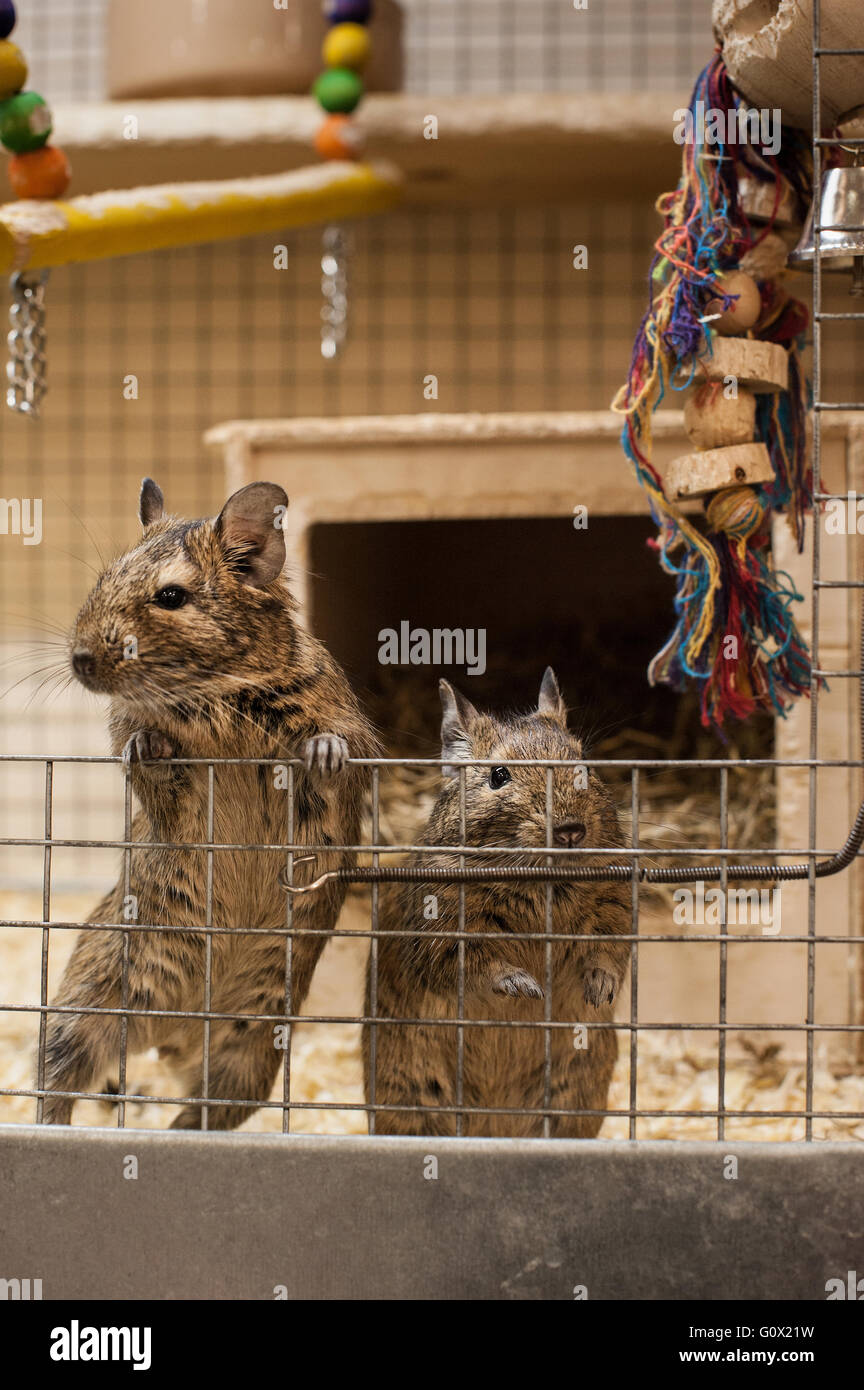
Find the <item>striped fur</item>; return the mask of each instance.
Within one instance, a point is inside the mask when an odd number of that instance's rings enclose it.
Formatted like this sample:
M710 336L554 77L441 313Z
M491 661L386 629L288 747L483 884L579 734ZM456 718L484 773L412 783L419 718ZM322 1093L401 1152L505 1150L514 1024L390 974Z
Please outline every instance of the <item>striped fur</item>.
M161 516L161 493L145 482L141 506L144 537L104 571L75 621L70 649L91 654L94 668L82 679L89 688L110 695L111 748L130 759L133 787L140 806L131 831L134 841L204 842L208 837L208 768L173 766L168 757L283 758L323 755L323 771L295 769L294 839L301 844L357 844L367 781L365 771L326 756L342 738L351 757L376 756L378 743L341 670L322 645L296 623L294 603L281 572L285 541L272 516L288 499L275 485L257 484L230 499L219 519L187 522ZM209 856L203 850L140 848L131 854L131 892L136 900L135 920L172 930L129 933L128 1008L198 1011L204 1007L205 940L183 928L206 925ZM283 1015L286 1011L286 938L230 934L212 937L212 1011ZM284 776L269 768L231 766L214 769L214 842L244 845L286 842L291 814ZM270 928L286 924L285 894L278 881L285 855L244 849L213 854L211 925L220 928ZM273 1022L236 1021L211 1024L208 1097L261 1102L268 1096L284 1053L275 1046ZM118 1066L120 1027L118 1016L54 1014L48 1017L45 1087L57 1091L90 1089ZM123 938L121 932L81 932L54 1004L115 1010L122 1002ZM155 1045L175 1067L186 1096L203 1094L201 1020L132 1018L127 1043L131 1054ZM305 999L317 960L344 901L344 887L331 887L298 901L293 924L315 934L293 940L289 1009L296 1014ZM125 920L123 875L88 921L113 923ZM210 1106L208 1128L231 1128L241 1123L256 1106ZM160 608L155 595L171 585L183 587L190 599L174 612ZM69 1122L72 1099L48 1096L43 1111L47 1121ZM174 1127L200 1127L200 1107L190 1103L174 1120ZM319 855L314 871L351 863L353 855ZM138 654L124 658L134 637Z
M531 936L546 931L547 890L552 933L580 933L579 942L552 942L549 963L551 1020L571 1024L609 1022L630 951L615 935L629 930L627 885L612 883L543 884L486 882L464 888L465 931L492 934L491 940L466 941L464 949L464 1017L471 1020L539 1022L546 1017L547 948ZM433 1020L457 1018L458 946L434 932L459 930L459 889L453 884L382 885L379 924L382 932L416 930L416 937L381 938L378 949L376 1017L430 1020L421 1026L375 1024L374 1089L370 1026L365 1026L363 1045L367 1098L378 1106L425 1107L427 1113L379 1110L374 1124L378 1133L453 1135L456 1116L441 1109L458 1105L456 1027L434 1025ZM551 672L547 672L538 710L525 716L499 717L479 713L444 683L443 756L458 762L491 757L505 767L514 759L581 759L582 745L566 729L566 713ZM546 844L546 769L510 766L511 781L497 790L491 787L489 767L465 768L466 844L490 849L490 861L505 862L495 847L524 849L506 863L541 864ZM543 1030L464 1026L464 1107L537 1109L545 1104L546 1059ZM605 1029L586 1029L586 1048L570 1026L550 1030L549 1108L603 1109L617 1053L616 1033ZM571 767L553 771L552 824L579 822L585 827L583 847L612 848L622 843L617 814L607 789L592 771L581 788ZM460 843L460 790L454 778L446 778L421 843L444 846ZM542 1136L544 1123L538 1115L465 1115L463 1134ZM552 1136L594 1137L602 1124L602 1116L552 1118ZM458 856L444 848L430 855L411 855L410 865L457 866ZM367 1015L373 1004L371 968L367 986Z

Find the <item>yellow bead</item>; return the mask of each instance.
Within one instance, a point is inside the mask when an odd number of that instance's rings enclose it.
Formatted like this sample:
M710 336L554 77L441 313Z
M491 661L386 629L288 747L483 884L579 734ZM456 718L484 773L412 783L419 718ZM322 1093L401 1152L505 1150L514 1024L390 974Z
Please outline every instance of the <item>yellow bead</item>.
M328 67L343 67L355 70L362 69L366 62L370 51L370 40L367 28L359 24L347 22L332 27L324 40L322 52L323 60Z
M28 70L24 57L17 45L8 40L2 40L0 44L0 100L6 100L21 90L27 80Z

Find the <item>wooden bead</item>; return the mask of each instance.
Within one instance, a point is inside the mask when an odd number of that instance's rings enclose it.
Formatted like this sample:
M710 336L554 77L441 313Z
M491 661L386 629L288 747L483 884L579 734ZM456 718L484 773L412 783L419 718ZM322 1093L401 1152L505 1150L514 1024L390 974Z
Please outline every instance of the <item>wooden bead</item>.
M837 125L838 135L845 139L864 139L864 104L846 112Z
M47 145L43 148L27 153L14 155L9 161L8 168L9 181L17 197L27 199L44 199L59 198L65 192L71 178L71 170L67 159L61 148Z
M5 100L21 90L26 81L28 73L27 64L18 46L5 38L0 43L0 100Z
M337 25L330 30L325 38L322 49L322 58L328 68L347 68L355 71L363 68L368 58L370 50L370 38L368 28L356 23L343 23Z
M723 301L718 298L710 300L706 308L706 315L720 314L710 325L720 334L732 336L745 333L757 323L761 313L761 298L758 286L751 276L739 270L734 270L719 277L719 282L727 294L739 296L727 309L723 310Z
M32 92L21 92L0 104L0 142L14 153L23 153L39 149L46 144L52 130L51 111L41 96Z
M15 6L12 0L0 0L0 39L6 39L13 30L16 22L16 15Z
M743 444L708 450L679 457L669 463L664 470L664 490L670 499L699 496L738 484L756 485L774 481L774 474L769 454L765 444L751 442Z
M715 493L706 504L705 510L710 529L727 535L735 541L743 542L760 529L765 517L765 507L754 490L746 486L738 486Z
M320 74L313 87L313 92L321 107L329 112L349 113L355 109L363 94L363 82L357 74L346 68L335 68Z
M346 21L361 23L367 23L371 17L372 9L372 0L325 0L324 10L327 21L331 24L338 24Z
M689 394L684 406L684 421L688 437L695 448L701 450L746 443L753 440L755 431L756 397L751 391L739 388L736 396L727 397L720 383L702 384Z
M761 181L745 171L744 166L739 164L736 168L738 179L738 204L751 224L771 224L778 227L795 227L800 221L795 196L786 178L780 178L780 197L778 202L775 185L774 181Z
M351 159L358 158L362 152L365 142L364 134L352 119L345 115L334 114L327 117L316 134L314 142L316 150L320 157L326 159Z
M788 386L788 354L782 345L750 339L715 337L712 346L713 352L699 359L699 368L708 381L726 383L731 379L757 393L785 391Z

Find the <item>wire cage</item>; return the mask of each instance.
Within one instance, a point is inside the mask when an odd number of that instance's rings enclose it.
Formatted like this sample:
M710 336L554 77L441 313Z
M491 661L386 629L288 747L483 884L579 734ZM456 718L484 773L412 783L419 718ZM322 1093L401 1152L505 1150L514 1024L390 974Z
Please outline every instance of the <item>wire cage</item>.
M112 1021L118 1044L111 1065L85 1085L60 1091L84 1126L163 1129L179 1107L198 1111L203 1132L248 1122L247 1130L379 1136L385 1131L439 1136L599 1134L603 1140L864 1140L864 992L859 875L864 808L859 809L864 727L864 648L844 662L862 613L855 537L828 564L817 510L798 577L808 585L810 643L818 685L785 734L765 720L724 748L699 734L694 710L651 697L625 734L600 735L586 757L507 759L544 779L546 837L526 867L523 850L473 842L466 810L468 778L498 760L473 758L458 764L459 836L433 847L421 835L449 760L436 747L436 684L425 671L421 710L409 719L380 672L359 671L349 620L332 616L358 583L355 562L393 570L382 521L348 539L317 526L301 564L314 624L358 681L379 725L395 729L382 758L350 758L369 780L362 840L347 846L294 838L306 770L300 758L171 758L206 786L206 838L149 844L205 864L206 896L184 934L196 937L203 967L195 1006L169 1009L135 996L130 968L138 938L178 930L155 921L85 921L119 858L123 900L135 898L134 800L130 767L105 755L101 712L69 693L41 705L37 673L9 689L0 764L3 795L0 961L4 961L0 1125L41 1122L54 1091L45 1084L50 1018L62 1015ZM640 310L651 200L623 195L607 203L402 211L353 231L351 345L336 364L318 361L317 235L292 232L289 272L274 280L271 237L66 269L51 290L52 400L42 423L2 419L9 492L44 496L47 546L0 556L5 591L19 607L6 655L26 665L38 618L59 641L93 577L76 570L83 526L96 549L132 536L129 500L142 473L156 473L179 514L212 516L226 489L200 443L218 420L318 413L331 419L421 411L424 374L435 370L448 389L430 408L461 412L595 410L618 386ZM710 6L625 0L587 11L577 39L569 5L412 0L405 7L407 89L445 98L449 93L682 92L710 45ZM482 936L466 922L466 892L483 883L537 883L545 905L533 942L542 949L541 999L516 1020L467 1006L466 963ZM839 495L823 477L824 453L847 427L850 487L863 461L858 422L864 320L824 278L817 253L812 284L812 458L816 507ZM396 935L436 942L457 961L453 997L436 1018L381 1013L378 982L382 903L403 883L457 888L457 928L406 927ZM617 884L623 896L616 938L626 960L615 1017L553 1007L555 953L570 937L552 922L556 883ZM395 1025L454 1037L455 1095L394 1106L375 1094L377 1039ZM464 1067L471 1036L486 1029L539 1040L538 1094L523 1105L485 1105L465 1096ZM219 842L219 773L238 764L286 776L284 835L267 843ZM284 877L284 918L275 926L216 920L213 887L222 856L274 856ZM621 844L555 845L555 779L587 772L607 782L622 820ZM220 1009L219 938L267 937L281 959L278 1009ZM308 860L341 852L359 859L334 873L347 898L303 1008L295 1000L294 951L311 930L295 925L296 903L335 881ZM565 1105L555 1099L553 1046L576 1031L617 1040L617 1060L603 1104ZM485 710L521 700L571 633L513 628L476 702ZM121 971L109 1004L56 1003L59 970L79 933L108 934L120 942ZM226 1024L272 1034L272 1071L262 1094L220 1093L211 1051L215 1030ZM629 667L599 664L596 695L642 666L663 626L668 595L646 568L637 581L654 604L640 638L628 634L626 579L604 635L628 653ZM30 37L47 85L68 99L99 99L98 38L102 7L92 3L86 71L55 36L53 49ZM197 1039L201 1084L173 1089L153 1048L175 1024ZM678 888L701 891L703 919L669 927ZM592 245L591 280L574 287L568 256L574 239ZM704 917L705 890L716 885L739 919ZM344 543L351 560L329 593L322 577ZM820 112L819 3L814 6L814 111ZM816 227L826 139L813 139ZM129 366L142 387L131 403L119 383ZM444 848L452 858L447 870L418 866ZM824 885L844 876L844 897L825 897ZM453 531L435 541L454 555L460 546ZM368 1048L370 1084L364 1091L360 1044ZM583 652L562 675L568 695ZM539 529L527 566L550 541ZM648 527L633 520L633 550ZM361 997L367 953L370 995Z

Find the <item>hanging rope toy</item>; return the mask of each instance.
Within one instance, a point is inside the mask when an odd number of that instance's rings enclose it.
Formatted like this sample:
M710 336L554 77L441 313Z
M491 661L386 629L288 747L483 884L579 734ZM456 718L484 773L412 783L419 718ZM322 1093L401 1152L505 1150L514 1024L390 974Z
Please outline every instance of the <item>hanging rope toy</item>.
M682 689L691 681L700 687L702 724L722 729L726 717L745 719L758 710L783 715L792 699L810 691L810 660L790 607L800 598L787 578L772 571L770 553L771 513L785 511L801 550L805 515L812 505L812 481L806 450L807 387L798 359L807 322L807 310L781 287L787 249L771 229L808 196L806 148L802 134L784 129L780 154L763 151L757 124L751 143L747 108L732 88L718 51L697 80L689 107L679 187L657 201L664 223L651 266L649 304L637 335L628 379L612 406L626 417L621 442L647 495L659 533L655 543L662 567L676 578L676 625L668 641L649 666L649 679ZM653 461L651 416L670 391L686 391L685 426L694 451L670 463L661 476ZM707 529L682 511L681 501L707 499Z

